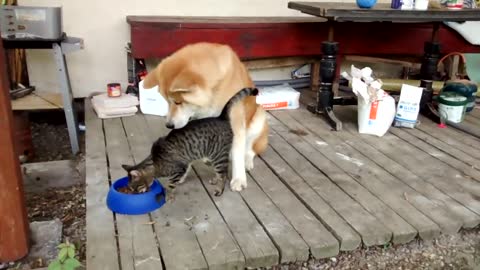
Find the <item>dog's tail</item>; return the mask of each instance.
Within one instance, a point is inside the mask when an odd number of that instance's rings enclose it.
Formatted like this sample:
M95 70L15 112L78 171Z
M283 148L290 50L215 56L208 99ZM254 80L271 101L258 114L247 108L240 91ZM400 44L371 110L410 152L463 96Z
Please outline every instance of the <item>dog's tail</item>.
M244 99L245 97L250 96L257 96L259 92L257 88L243 88L232 97L225 105L221 115L222 118L227 119L231 109L234 105Z

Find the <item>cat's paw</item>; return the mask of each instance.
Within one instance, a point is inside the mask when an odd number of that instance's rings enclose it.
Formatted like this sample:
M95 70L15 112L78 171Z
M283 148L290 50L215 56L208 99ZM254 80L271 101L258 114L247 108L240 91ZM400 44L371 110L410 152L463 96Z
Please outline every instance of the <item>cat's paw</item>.
M210 179L209 182L211 185L216 185L220 179L219 176L215 176L215 177Z
M247 180L245 179L235 178L237 179L232 179L230 183L230 186L233 191L238 191L238 192L243 190L243 189L247 187Z
M222 187L216 187L214 191L214 195L217 196L221 196L223 194L224 190L224 188Z
M173 203L175 199L175 198L174 194L170 193L166 195L166 202L169 203Z

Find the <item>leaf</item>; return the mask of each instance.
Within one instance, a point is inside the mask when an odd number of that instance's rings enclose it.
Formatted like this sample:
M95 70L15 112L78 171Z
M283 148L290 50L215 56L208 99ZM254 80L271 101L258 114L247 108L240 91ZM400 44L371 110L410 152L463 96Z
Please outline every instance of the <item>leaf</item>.
M70 247L66 250L68 250L68 257L70 258L74 258L75 256L75 249L74 247Z
M67 254L68 250L67 248L62 248L64 249L61 249L58 255L58 259L61 261L65 260L67 258Z
M57 246L59 247L57 248L62 249L67 247L67 244L63 243L62 243Z
M68 270L74 270L82 265L81 264L78 260L77 260L74 258L68 258L64 263L65 269Z
M48 267L48 270L61 270L62 265L61 264L59 260L55 260L51 262Z

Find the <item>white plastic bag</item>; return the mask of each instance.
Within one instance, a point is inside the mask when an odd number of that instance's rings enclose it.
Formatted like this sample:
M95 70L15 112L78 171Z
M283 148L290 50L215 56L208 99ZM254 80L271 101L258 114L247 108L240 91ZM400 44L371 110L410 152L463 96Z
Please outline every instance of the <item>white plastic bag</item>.
M381 80L375 80L372 76L372 70L367 67L360 70L352 65L350 76L347 72L341 73L344 77L352 81L352 89L356 96L357 94L358 103L357 108L358 112L358 116L357 120L359 133L375 135L380 137L384 135L391 126L395 116L395 100L383 90L381 88L382 84Z

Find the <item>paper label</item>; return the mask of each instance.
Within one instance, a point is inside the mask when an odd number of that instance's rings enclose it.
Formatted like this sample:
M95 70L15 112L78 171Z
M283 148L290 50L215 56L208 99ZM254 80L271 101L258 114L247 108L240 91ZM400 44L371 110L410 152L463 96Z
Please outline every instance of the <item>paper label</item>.
M423 88L403 84L402 86L401 93L396 114L395 120L410 122L416 123L418 115L420 108L420 103L421 97L423 90Z
M262 107L265 109L272 109L283 108L288 107L288 102L284 101L286 102L282 102L268 103L262 104Z
M371 104L369 119L370 120L375 120L377 116L378 107L379 101L376 101Z

